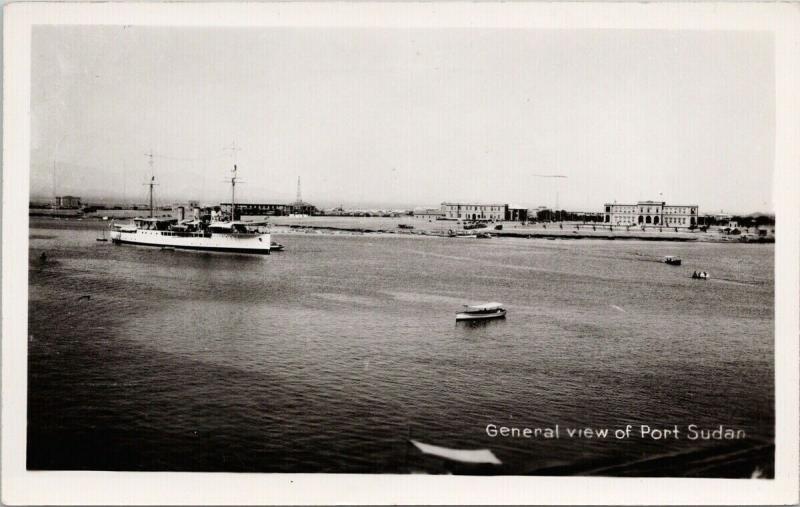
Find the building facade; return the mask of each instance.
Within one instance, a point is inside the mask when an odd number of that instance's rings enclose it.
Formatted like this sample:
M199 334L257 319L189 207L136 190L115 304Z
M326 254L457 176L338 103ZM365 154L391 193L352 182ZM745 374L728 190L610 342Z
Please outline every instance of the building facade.
M512 206L508 205L505 220L510 221L527 221L528 217L528 209L518 206Z
M432 209L420 209L414 210L413 215L414 219L429 220L437 220L445 218L444 212L440 209Z
M506 219L508 208L508 204L483 204L461 203L442 203L441 210L444 215L443 219L456 220L493 221L502 221Z
M699 205L668 205L663 201L640 201L635 204L626 204L608 203L604 205L604 223L611 225L626 226L690 228L698 226Z
M237 218L241 216L281 216L290 214L293 206L285 204L257 203L236 203L236 212ZM229 215L231 210L231 203L221 203L220 206L222 211Z
M56 207L60 208L71 209L77 209L81 207L81 198L73 196L59 196L55 198L56 202Z

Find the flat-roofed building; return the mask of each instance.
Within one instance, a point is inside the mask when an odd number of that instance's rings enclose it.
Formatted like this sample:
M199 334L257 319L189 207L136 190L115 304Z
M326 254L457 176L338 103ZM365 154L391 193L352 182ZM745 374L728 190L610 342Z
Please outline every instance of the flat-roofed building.
M508 209L508 204L488 204L466 203L448 203L446 202L441 204L441 210L444 214L444 219L455 220L494 221L501 221L505 220Z
M663 201L647 201L640 201L634 204L605 203L604 208L604 222L611 225L628 226L661 227L667 227L690 228L698 225L699 205L668 205Z
M58 196L55 198L56 202L56 207L66 209L77 209L81 207L81 197L70 196L66 196Z
M236 203L236 212L237 218L241 216L280 216L287 215L293 212L293 206L289 204L259 203ZM223 212L230 215L231 207L231 203L221 203L220 206Z
M528 218L528 209L525 207L509 205L507 208L505 220L512 221L526 221Z
M437 208L423 208L413 210L413 216L415 219L426 220L430 221L435 220L443 219L445 215L441 209Z

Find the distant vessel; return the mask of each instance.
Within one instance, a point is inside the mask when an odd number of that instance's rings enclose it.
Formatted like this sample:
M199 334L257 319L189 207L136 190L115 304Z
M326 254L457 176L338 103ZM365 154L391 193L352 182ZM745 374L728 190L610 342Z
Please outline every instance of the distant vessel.
M711 276L706 272L694 272L691 278L696 279L708 280Z
M478 234L472 234L468 233L465 231L457 231L450 229L449 231L448 229L447 237L454 238L476 238Z
M176 218L153 217L153 188L155 181L154 175L148 184L150 188L150 218L138 217L133 220L133 224L116 224L110 235L113 243L191 250L233 253L269 254L272 247L269 232L262 232L262 227L267 225L267 221L255 221L251 222L232 220L235 216L235 191L237 167L234 163L233 174L231 181L232 189L231 214L229 220L223 220L212 215L210 220L194 219L180 221Z
M456 321L469 320L479 320L499 318L504 318L506 314L506 310L501 303L492 302L479 305L464 305L465 309L456 314Z
M487 224L479 222L474 222L470 223L466 223L463 225L463 229L466 230L483 228L487 228L488 226Z
M682 261L680 257L674 256L665 256L664 259L664 263L671 265L681 265Z

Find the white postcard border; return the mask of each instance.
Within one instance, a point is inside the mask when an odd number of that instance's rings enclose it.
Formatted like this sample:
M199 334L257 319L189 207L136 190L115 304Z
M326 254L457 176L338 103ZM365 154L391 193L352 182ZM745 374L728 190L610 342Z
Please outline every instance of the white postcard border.
M800 80L800 7L786 3L434 3L195 3L19 3L6 5L4 23L4 147L3 151L2 294L2 501L9 504L222 504L370 504L387 503L424 504L655 504L777 504L798 502L798 341L800 298ZM567 29L764 30L774 33L776 52L776 157L773 183L777 233L775 266L776 314L776 475L774 480L648 479L565 477L487 477L394 475L63 472L29 472L25 470L25 442L27 375L28 218L30 122L31 28L34 24L203 26L496 27Z

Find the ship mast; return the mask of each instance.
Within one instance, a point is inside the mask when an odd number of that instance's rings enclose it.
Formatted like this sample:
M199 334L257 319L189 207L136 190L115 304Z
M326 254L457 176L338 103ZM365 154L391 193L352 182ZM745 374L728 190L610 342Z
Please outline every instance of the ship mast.
M237 166L238 165L234 164L232 172L231 183L231 190L232 194L231 199L231 221L235 221L235 188L237 177Z
M154 156L152 150L149 153L145 154L149 159L148 163L150 167L151 176L151 180L144 185L149 185L149 200L150 218L153 218L154 214L153 188L156 185L153 167L154 163L153 158Z
M230 150L233 161L232 175L230 179L231 187L231 221L235 221L235 188L237 181L237 171L238 169L236 161L236 153L242 149L236 146L234 141L230 146L223 148L226 150Z

